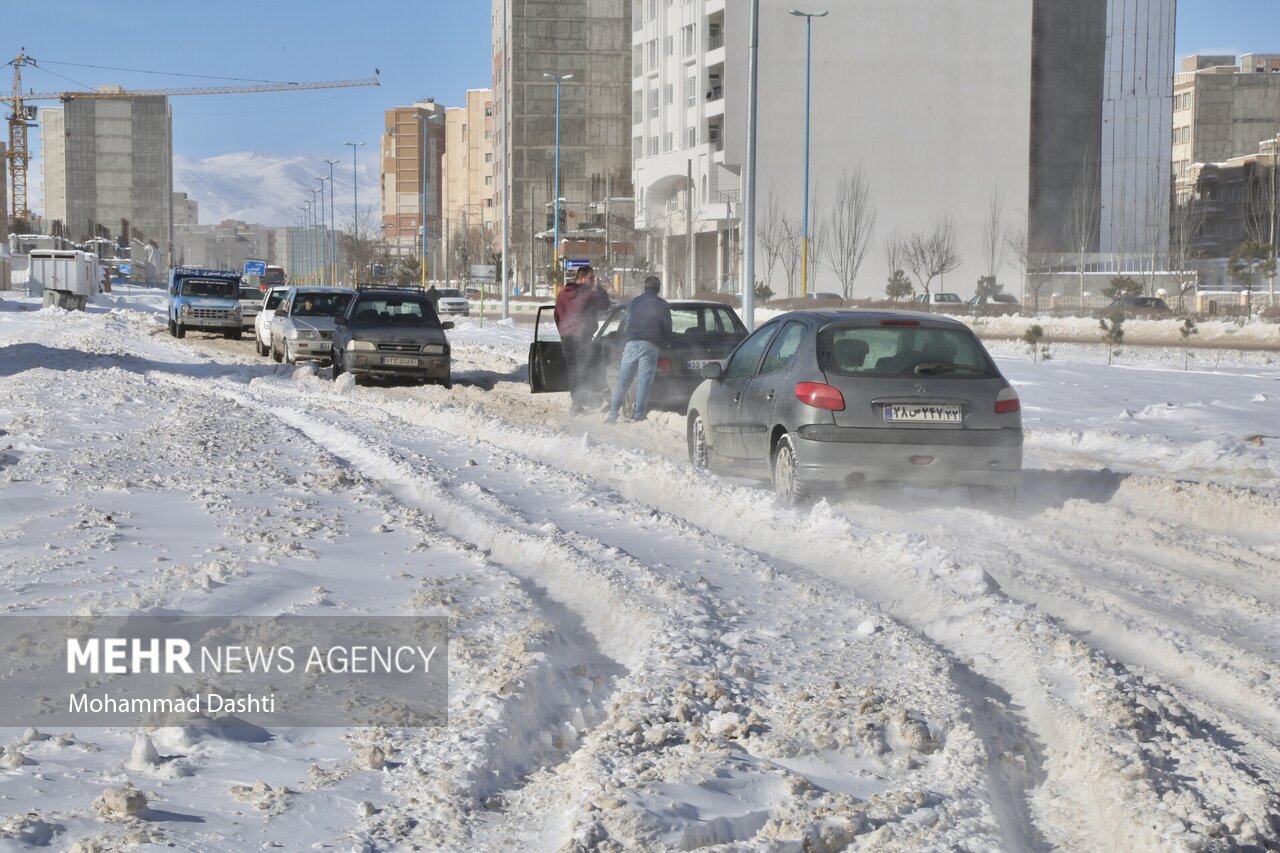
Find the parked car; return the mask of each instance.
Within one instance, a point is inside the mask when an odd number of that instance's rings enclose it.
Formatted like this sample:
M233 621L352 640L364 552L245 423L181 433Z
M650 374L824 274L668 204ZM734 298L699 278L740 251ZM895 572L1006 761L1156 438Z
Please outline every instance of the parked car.
M1022 308L1014 294L1003 292L992 294L975 295L968 300L967 304L985 309L982 313L1009 314L1017 313Z
M843 302L843 298L841 294L830 292L809 292L805 296L806 301L832 306L840 306Z
M732 307L718 302L695 300L671 300L673 338L660 348L657 371L651 392L649 408L684 411L691 394L702 381L701 370L705 364L725 358L747 334L746 327ZM539 307L536 318L534 342L529 346L528 379L533 394L569 390L562 348L551 321L554 305ZM621 303L610 309L593 338L592 359L602 392L606 393L616 380L624 343L628 303Z
M239 290L240 274L232 271L177 266L169 271L167 318L169 334L182 339L188 330L195 330L218 333L235 340L240 339L242 334L241 308L239 302Z
M246 329L255 325L255 319L261 308L264 295L263 290L256 285L248 284L242 281L238 290L238 299L241 309L241 317L242 327Z
M435 382L451 389L451 350L445 331L454 327L452 322L441 322L429 298L420 290L373 289L359 291L343 313L336 317L331 356L334 379L345 372L351 373L357 382L372 376Z
M1130 309L1155 313L1166 313L1172 310L1165 300L1159 297L1149 296L1123 296L1115 299L1108 305L1108 309Z
M294 364L303 360L329 361L331 357L334 317L345 310L355 291L345 288L323 287L291 287L271 321L270 353L274 361Z
M1023 439L1019 398L974 333L964 323L932 314L902 311L832 310L791 312L772 319L743 341L723 366L718 361L702 368L705 380L693 393L687 412L687 445L693 466L773 481L774 490L790 504L809 494L864 482L892 482L931 486L967 485L974 491L1012 499L1020 479Z
M271 322L289 290L289 286L270 286L263 297L257 314L254 319L255 346L258 354L262 356L269 355L271 348Z
M917 303L929 305L947 305L954 306L964 304L958 294L946 292L935 292L933 293L921 294L915 297L913 301Z
M437 315L442 316L448 315L469 316L470 310L470 302L461 291L455 288L441 288L436 291L434 298L434 305Z

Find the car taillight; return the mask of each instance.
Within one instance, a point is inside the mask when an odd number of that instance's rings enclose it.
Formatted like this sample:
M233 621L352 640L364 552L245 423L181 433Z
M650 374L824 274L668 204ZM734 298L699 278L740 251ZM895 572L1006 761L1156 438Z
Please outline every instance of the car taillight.
M672 363L670 359L664 358L659 358L657 362L656 372L661 374L668 375L672 373Z
M816 408L832 411L843 411L845 407L845 401L842 394L838 388L824 383L805 382L796 384L795 393L798 400L806 405Z
M995 413L1000 414L1008 414L1020 411L1020 400L1015 390L1011 387L1005 387L997 396L994 408Z

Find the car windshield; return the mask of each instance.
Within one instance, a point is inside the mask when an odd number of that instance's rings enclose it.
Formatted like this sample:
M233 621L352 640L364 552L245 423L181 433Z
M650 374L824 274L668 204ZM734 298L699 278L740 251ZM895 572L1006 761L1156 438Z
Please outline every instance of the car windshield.
M993 365L977 338L965 330L907 325L878 325L830 325L820 331L817 340L819 368L826 372L838 375L869 377L940 376L955 378L986 378L995 372Z
M331 317L344 311L351 297L350 293L301 293L296 296L291 313L294 316L306 316Z
M355 307L353 321L358 323L406 326L439 327L440 322L429 302L424 300L405 298L362 298Z
M934 302L939 303L959 303L962 301L957 294L951 293L938 293L934 295Z
M672 306L672 335L690 335L688 336L746 333L745 326L731 308L720 306L713 307L703 306Z
M264 307L265 310L276 310L286 295L286 291L275 291L267 295Z
M241 286L239 289L239 299L244 300L252 300L257 301L262 299L262 293L257 287L251 286Z
M181 286L181 294L188 296L197 296L227 298L237 298L238 286L236 282L225 280L193 279L184 279Z
M462 297L462 294L459 290L446 288L447 289L438 289L438 296L441 297L454 297L452 298Z

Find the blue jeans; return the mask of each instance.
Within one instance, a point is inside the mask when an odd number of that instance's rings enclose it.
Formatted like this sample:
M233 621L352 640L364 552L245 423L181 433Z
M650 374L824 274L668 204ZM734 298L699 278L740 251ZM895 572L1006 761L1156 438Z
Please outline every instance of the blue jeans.
M622 406L625 395L633 380L636 379L635 408L631 416L637 418L644 417L647 413L648 401L656 370L659 350L655 344L646 341L634 340L625 343L620 365L618 378L613 391L609 414L609 419L616 419Z

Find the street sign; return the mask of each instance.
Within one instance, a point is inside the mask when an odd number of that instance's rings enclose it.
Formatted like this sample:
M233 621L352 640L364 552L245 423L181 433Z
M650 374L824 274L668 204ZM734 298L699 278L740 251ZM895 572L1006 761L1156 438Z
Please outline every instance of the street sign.
M120 275L127 276L131 275L131 271L132 269L131 264L121 264L119 267L119 271Z
M470 266L470 278L475 279L492 280L496 279L497 269L495 265L488 265L474 264Z
M246 259L244 262L244 268L243 273L246 275L257 275L265 278L267 269L267 262L263 260Z
M584 266L589 266L589 260L585 258L563 258L564 268L566 273L571 273Z

